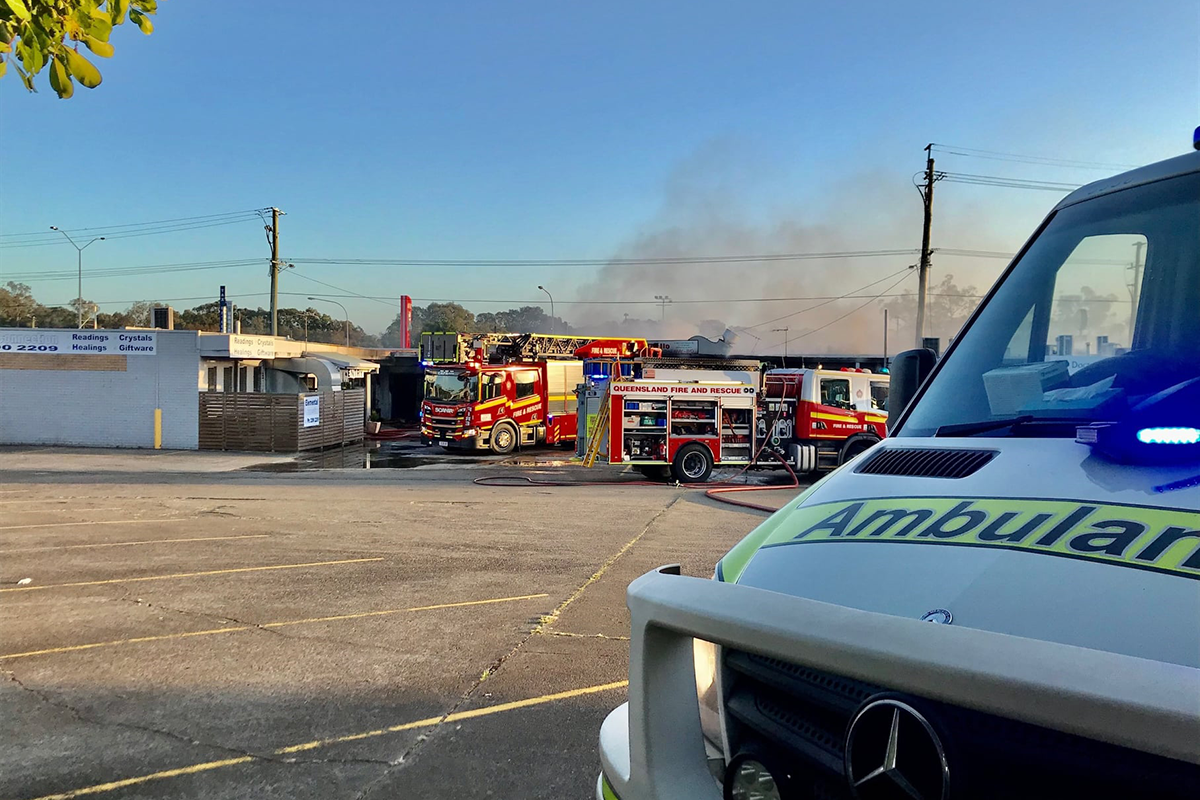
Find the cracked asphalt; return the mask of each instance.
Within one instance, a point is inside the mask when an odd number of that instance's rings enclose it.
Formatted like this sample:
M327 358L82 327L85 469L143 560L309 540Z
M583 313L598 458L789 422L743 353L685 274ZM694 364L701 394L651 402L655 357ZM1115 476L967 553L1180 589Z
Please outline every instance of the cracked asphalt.
M605 713L625 699L628 623L623 591L631 579L663 563L680 562L687 574L709 576L718 558L764 515L717 504L699 492L664 486L495 487L472 484L473 478L513 471L478 465L389 470L276 473L238 470L257 457L201 454L58 452L44 450L0 453L0 735L0 798L12 798L589 798L595 789L597 731ZM538 476L620 480L616 473L565 468ZM755 493L755 500L778 506L795 492Z

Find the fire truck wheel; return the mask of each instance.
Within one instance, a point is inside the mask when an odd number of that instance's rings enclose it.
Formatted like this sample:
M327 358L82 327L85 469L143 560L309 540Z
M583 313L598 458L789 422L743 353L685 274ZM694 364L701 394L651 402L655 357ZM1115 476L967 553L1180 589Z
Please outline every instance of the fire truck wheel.
M711 474L713 466L713 459L710 451L703 445L696 443L690 443L679 449L672 464L672 473L676 480L682 483L699 483L707 481Z
M848 440L843 447L839 459L839 466L859 455L880 441L878 438L869 436L859 436Z
M490 447L493 452L500 455L506 455L512 453L516 446L518 441L518 431L509 423L505 422L501 422L494 427L491 436L490 443Z

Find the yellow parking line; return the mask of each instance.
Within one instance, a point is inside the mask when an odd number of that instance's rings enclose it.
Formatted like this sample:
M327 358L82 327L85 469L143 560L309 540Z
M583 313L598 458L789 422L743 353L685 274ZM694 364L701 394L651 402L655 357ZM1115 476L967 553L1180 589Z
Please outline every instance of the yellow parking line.
M547 593L529 595L431 605L410 608L385 610L280 622L266 623L262 627L270 628L312 623L349 620L411 612L473 606L542 598L547 597Z
M111 579L55 584L23 586L0 589L0 593L7 592L30 591L60 588L114 584L151 581L239 573L338 565L382 561L384 557L365 558L277 565L223 569L188 573L179 573L166 575Z
M497 714L627 687L627 680L581 688L482 708L432 717L356 734L308 742L277 749L271 755L280 756L311 750L330 745L360 740L420 728L432 727L441 723L450 723ZM200 773L256 761L256 757L245 756L195 764L185 767L162 771L39 797L31 800L64 800L98 794L169 778Z
M186 521L192 518L180 517L174 518L138 519L95 521L63 522L17 525L0 527L0 531L24 529L33 529L87 525L122 524L133 524L140 523ZM95 509L99 511L108 509Z
M208 537L178 538L171 539L149 540L108 543L85 544L6 549L0 550L0 554L70 549L115 547L171 543L178 543L259 538L266 538L270 534L255 534L251 535L239 535Z
M251 630L256 627L273 628L304 624L355 619L414 612L484 605L543 598L549 595L537 594L448 603L306 619L265 623L261 625L242 625L196 631L148 636L89 643L0 655L0 660L8 660L41 655L56 654L130 644L230 633Z
M273 755L284 755L311 750L326 746L371 738L421 727L429 727L440 722L449 723L540 705L547 703L627 687L628 681L615 682L561 692L440 716L432 717L365 732L326 739L312 741L275 750Z

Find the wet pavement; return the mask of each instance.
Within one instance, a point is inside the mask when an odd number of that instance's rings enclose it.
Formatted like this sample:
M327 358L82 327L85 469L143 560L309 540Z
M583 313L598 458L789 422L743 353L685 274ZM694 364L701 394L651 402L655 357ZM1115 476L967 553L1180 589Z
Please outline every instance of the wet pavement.
M457 452L434 446L426 446L414 440L368 441L299 454L292 461L277 461L245 467L246 471L281 473L344 469L408 469L433 466L458 467L472 465L520 465L567 461L573 456L572 452L549 448L538 448L511 455L497 455L486 452Z

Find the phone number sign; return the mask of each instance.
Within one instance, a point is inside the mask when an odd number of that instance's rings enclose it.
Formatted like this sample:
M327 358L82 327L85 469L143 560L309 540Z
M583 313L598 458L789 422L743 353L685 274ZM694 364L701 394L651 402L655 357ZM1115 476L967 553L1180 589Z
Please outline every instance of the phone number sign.
M100 331L31 330L24 331L0 331L0 353L59 354L144 355L156 355L156 332Z

